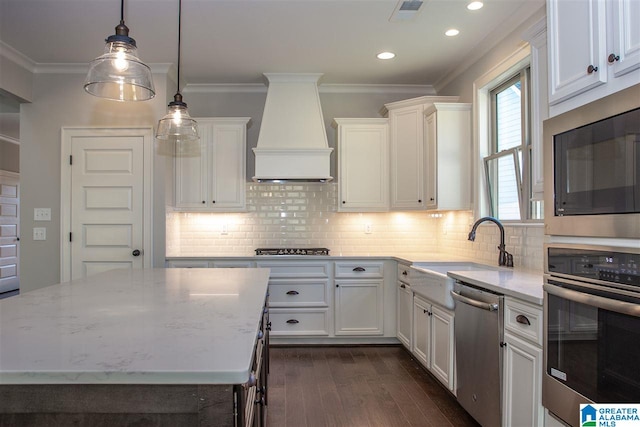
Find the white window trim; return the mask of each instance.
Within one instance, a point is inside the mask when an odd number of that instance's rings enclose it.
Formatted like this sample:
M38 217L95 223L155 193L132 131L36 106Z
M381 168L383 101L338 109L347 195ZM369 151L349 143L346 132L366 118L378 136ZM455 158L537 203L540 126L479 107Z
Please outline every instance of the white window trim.
M490 92L523 68L531 65L531 49L528 44L519 48L503 61L473 82L473 116L474 134L473 161L472 168L475 179L474 200L474 212L480 214L475 216L483 216L490 213L490 208L488 196L485 190L484 165L484 158L491 154L491 124L489 120L491 112L491 99Z

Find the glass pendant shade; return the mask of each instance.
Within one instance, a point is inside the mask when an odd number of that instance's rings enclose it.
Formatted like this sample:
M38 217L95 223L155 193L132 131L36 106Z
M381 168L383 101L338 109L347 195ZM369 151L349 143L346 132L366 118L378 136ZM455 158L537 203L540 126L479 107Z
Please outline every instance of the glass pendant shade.
M168 113L159 121L156 138L162 140L185 141L194 141L199 139L199 135L198 131L197 122L191 118L188 112L186 103L182 102L182 96L178 92L174 97L174 101L169 104Z
M122 20L116 28L116 34L107 38L104 53L91 62L84 87L88 93L99 97L120 101L142 101L151 99L156 95L150 68L138 58L136 42L133 38L128 37L128 29Z

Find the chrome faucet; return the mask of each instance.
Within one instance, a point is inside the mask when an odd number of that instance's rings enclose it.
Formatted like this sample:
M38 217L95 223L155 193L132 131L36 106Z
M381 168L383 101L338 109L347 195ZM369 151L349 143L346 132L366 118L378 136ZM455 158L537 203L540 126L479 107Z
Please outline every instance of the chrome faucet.
M499 254L499 258L498 262L499 266L513 267L513 258L512 254L508 253L505 248L505 241L504 228L500 221L493 217L484 217L479 219L474 223L472 228L468 236L468 241L474 241L476 236L476 230L478 226L482 223L487 221L495 223L498 227L500 231L500 245L498 246Z

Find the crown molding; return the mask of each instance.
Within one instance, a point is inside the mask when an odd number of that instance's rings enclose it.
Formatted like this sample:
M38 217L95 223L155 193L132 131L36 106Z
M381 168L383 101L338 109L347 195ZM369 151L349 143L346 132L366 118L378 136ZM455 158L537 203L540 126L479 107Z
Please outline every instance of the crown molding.
M466 55L466 59L461 62L452 70L434 84L434 87L439 91L464 73L489 52L497 46L509 35L529 19L530 19L537 13L544 13L545 5L540 6L537 2L526 2L512 14L510 18L503 21L503 25L498 27L473 48L473 50Z
M34 61L11 46L0 40L0 57L4 58L20 66L33 73L37 65Z
M430 85L405 85L397 84L387 85L365 84L320 84L318 88L319 93L378 93L383 94L387 93L400 94L425 95L436 95L435 89ZM267 85L260 83L248 83L246 84L189 84L183 89L183 93L267 93Z

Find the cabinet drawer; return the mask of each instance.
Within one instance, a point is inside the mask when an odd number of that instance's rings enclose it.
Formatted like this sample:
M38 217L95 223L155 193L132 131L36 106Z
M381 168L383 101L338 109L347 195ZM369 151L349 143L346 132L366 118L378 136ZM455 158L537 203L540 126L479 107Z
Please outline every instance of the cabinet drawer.
M329 335L329 324L328 309L282 309L272 308L269 312L270 316L271 328L270 336L274 337L278 336L317 335Z
M330 267L329 263L315 263L302 261L285 263L279 262L257 261L257 268L268 268L271 270L270 277L271 279L282 278L326 278L330 277Z
M543 338L542 310L541 307L529 304L524 302L511 299L507 297L505 300L505 310L504 319L505 329L521 337L529 340L541 346Z
M383 270L384 262L362 262L355 261L351 262L335 262L335 278L383 278Z
M167 262L167 267L172 268L209 268L209 262L205 260L171 260Z
M412 271L409 265L402 264L398 264L397 269L397 279L402 282L409 283L412 272Z
M276 280L269 281L270 307L298 307L321 306L328 306L328 300L327 293L328 285L328 280L320 280L316 281L307 279L303 280Z

